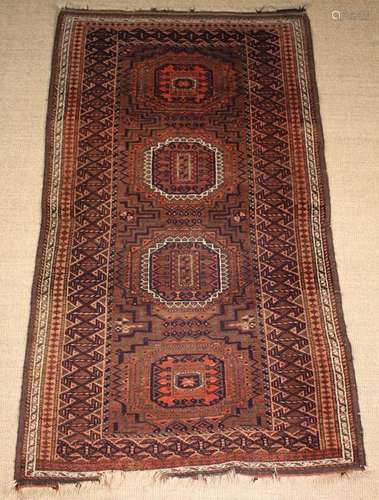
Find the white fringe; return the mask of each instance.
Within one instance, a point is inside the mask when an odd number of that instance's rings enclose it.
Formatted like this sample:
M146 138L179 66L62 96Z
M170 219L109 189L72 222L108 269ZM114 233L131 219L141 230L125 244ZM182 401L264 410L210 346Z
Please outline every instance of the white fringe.
M315 494L323 489L344 489L350 491L354 482L363 480L359 470L346 473L332 473L325 475L305 476L280 476L276 471L269 476L249 476L237 473L232 470L220 474L206 475L201 473L195 477L172 477L163 471L109 471L104 473L99 481L86 481L70 484L61 484L57 490L47 487L25 487L15 490L16 483L12 482L11 488L6 492L0 493L0 499L31 500L73 500L77 499L94 500L164 500L172 499L181 500L231 500L274 499L281 498L285 491L293 491L301 487L306 494L307 499L320 498ZM366 470L364 479L368 479Z

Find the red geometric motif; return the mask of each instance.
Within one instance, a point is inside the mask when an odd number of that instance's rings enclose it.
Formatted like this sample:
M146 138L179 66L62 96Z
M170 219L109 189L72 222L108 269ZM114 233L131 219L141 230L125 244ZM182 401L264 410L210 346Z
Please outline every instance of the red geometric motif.
M168 408L207 406L214 405L224 398L225 394L225 386L224 367L223 362L214 356L210 355L184 354L186 355L166 356L160 359L157 363L153 363L151 376L152 382L152 400L161 406Z
M203 66L194 64L167 64L155 70L155 95L160 98L170 103L174 102L178 104L185 103L194 103L198 104L213 95L212 73L209 69Z
M235 94L237 85L235 71L231 65L224 63L222 59L217 61L201 52L193 50L182 51L173 46L173 50L154 51L154 64L150 65L147 62L149 55L140 61L140 53L136 54L133 63L130 68L129 79L126 83L126 88L132 100L136 110L141 110L161 111L167 113L198 113L202 115L208 110L215 110L223 107ZM169 41L167 47L171 47Z

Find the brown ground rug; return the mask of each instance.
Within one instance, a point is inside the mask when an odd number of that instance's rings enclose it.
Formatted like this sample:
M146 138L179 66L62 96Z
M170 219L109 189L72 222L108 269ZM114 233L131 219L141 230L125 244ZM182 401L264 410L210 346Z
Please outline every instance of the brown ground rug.
M329 226L329 203L309 23L304 11L285 11L267 14L144 12L132 13L65 10L60 14L55 44L49 106L42 225L33 293L15 474L19 484L41 484L96 479L106 470L163 469L166 474L189 476L233 470L253 475L342 471L365 466L351 354L344 327Z

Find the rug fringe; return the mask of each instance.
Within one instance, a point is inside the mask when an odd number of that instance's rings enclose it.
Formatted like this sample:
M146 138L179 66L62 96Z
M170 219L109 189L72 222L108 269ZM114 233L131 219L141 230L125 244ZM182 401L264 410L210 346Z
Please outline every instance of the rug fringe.
M306 10L306 4L302 4L302 5L291 7L291 9L278 9L271 5L265 6L255 9L255 11L253 12L260 13L274 13L292 10L300 12L305 12Z
M53 498L73 499L87 495L91 497L95 492L101 498L108 498L108 495L112 495L112 491L122 491L126 488L130 491L141 491L141 500L148 500L150 491L165 491L183 482L191 487L192 482L196 482L198 489L215 487L220 489L232 487L234 485L241 485L243 480L246 487L258 486L263 482L267 481L277 483L289 480L290 476L281 474L277 468L270 473L259 477L254 471L229 469L229 470L218 470L198 471L194 470L177 473L174 468L170 470L120 471L108 471L103 473L98 480L88 481L79 481L65 484L61 483L49 486L51 493L47 493L46 486L42 485L34 485L33 498L43 500L49 495ZM309 486L317 488L320 483L330 482L337 485L339 481L349 481L350 485L359 478L355 473L361 471L343 471L320 475L308 475ZM6 497L18 500L29 498L27 489L30 485L18 484L13 480L9 493ZM173 485L164 485L170 481ZM178 479L182 481L175 484ZM258 485L256 486L258 479L260 480Z
M224 470L220 471L219 470L198 471L195 470L191 471L186 471L179 473L172 471L159 470L155 472L153 477L154 481L158 482L165 483L170 480L181 479L189 479L195 481L200 481L204 483L209 483L222 481L226 481L230 483L234 482L237 478L239 474L233 469L228 470ZM259 478L255 475L249 478L253 485Z
M213 14L217 15L218 13L227 14L242 14L240 15L255 13L257 14L262 13L276 13L305 12L306 10L307 4L300 4L287 9L277 8L271 5L263 5L250 11L221 11L215 10L207 11L199 10L194 7L187 9L180 10L176 9L168 9L153 7L149 9L143 9L123 10L121 11L114 9L106 11L110 13L115 12L124 12L125 14L140 13L164 13L187 14L192 13L203 14ZM101 9L91 9L88 4L84 5L73 2L59 2L58 6L63 11L67 10L68 11L77 10L79 14L82 11L88 11L92 10L95 12L102 12Z

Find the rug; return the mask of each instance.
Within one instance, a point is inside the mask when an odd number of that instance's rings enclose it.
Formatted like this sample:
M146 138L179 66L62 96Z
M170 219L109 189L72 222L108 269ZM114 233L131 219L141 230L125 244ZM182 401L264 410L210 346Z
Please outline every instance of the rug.
M16 463L17 484L43 485L99 479L104 471L159 469L162 475L193 476L234 471L252 475L333 472L364 468L365 462L352 358L343 320L330 228L330 210L309 23L304 11L249 14L228 13L120 12L63 10L58 18L48 112L42 225L37 258L25 367Z

